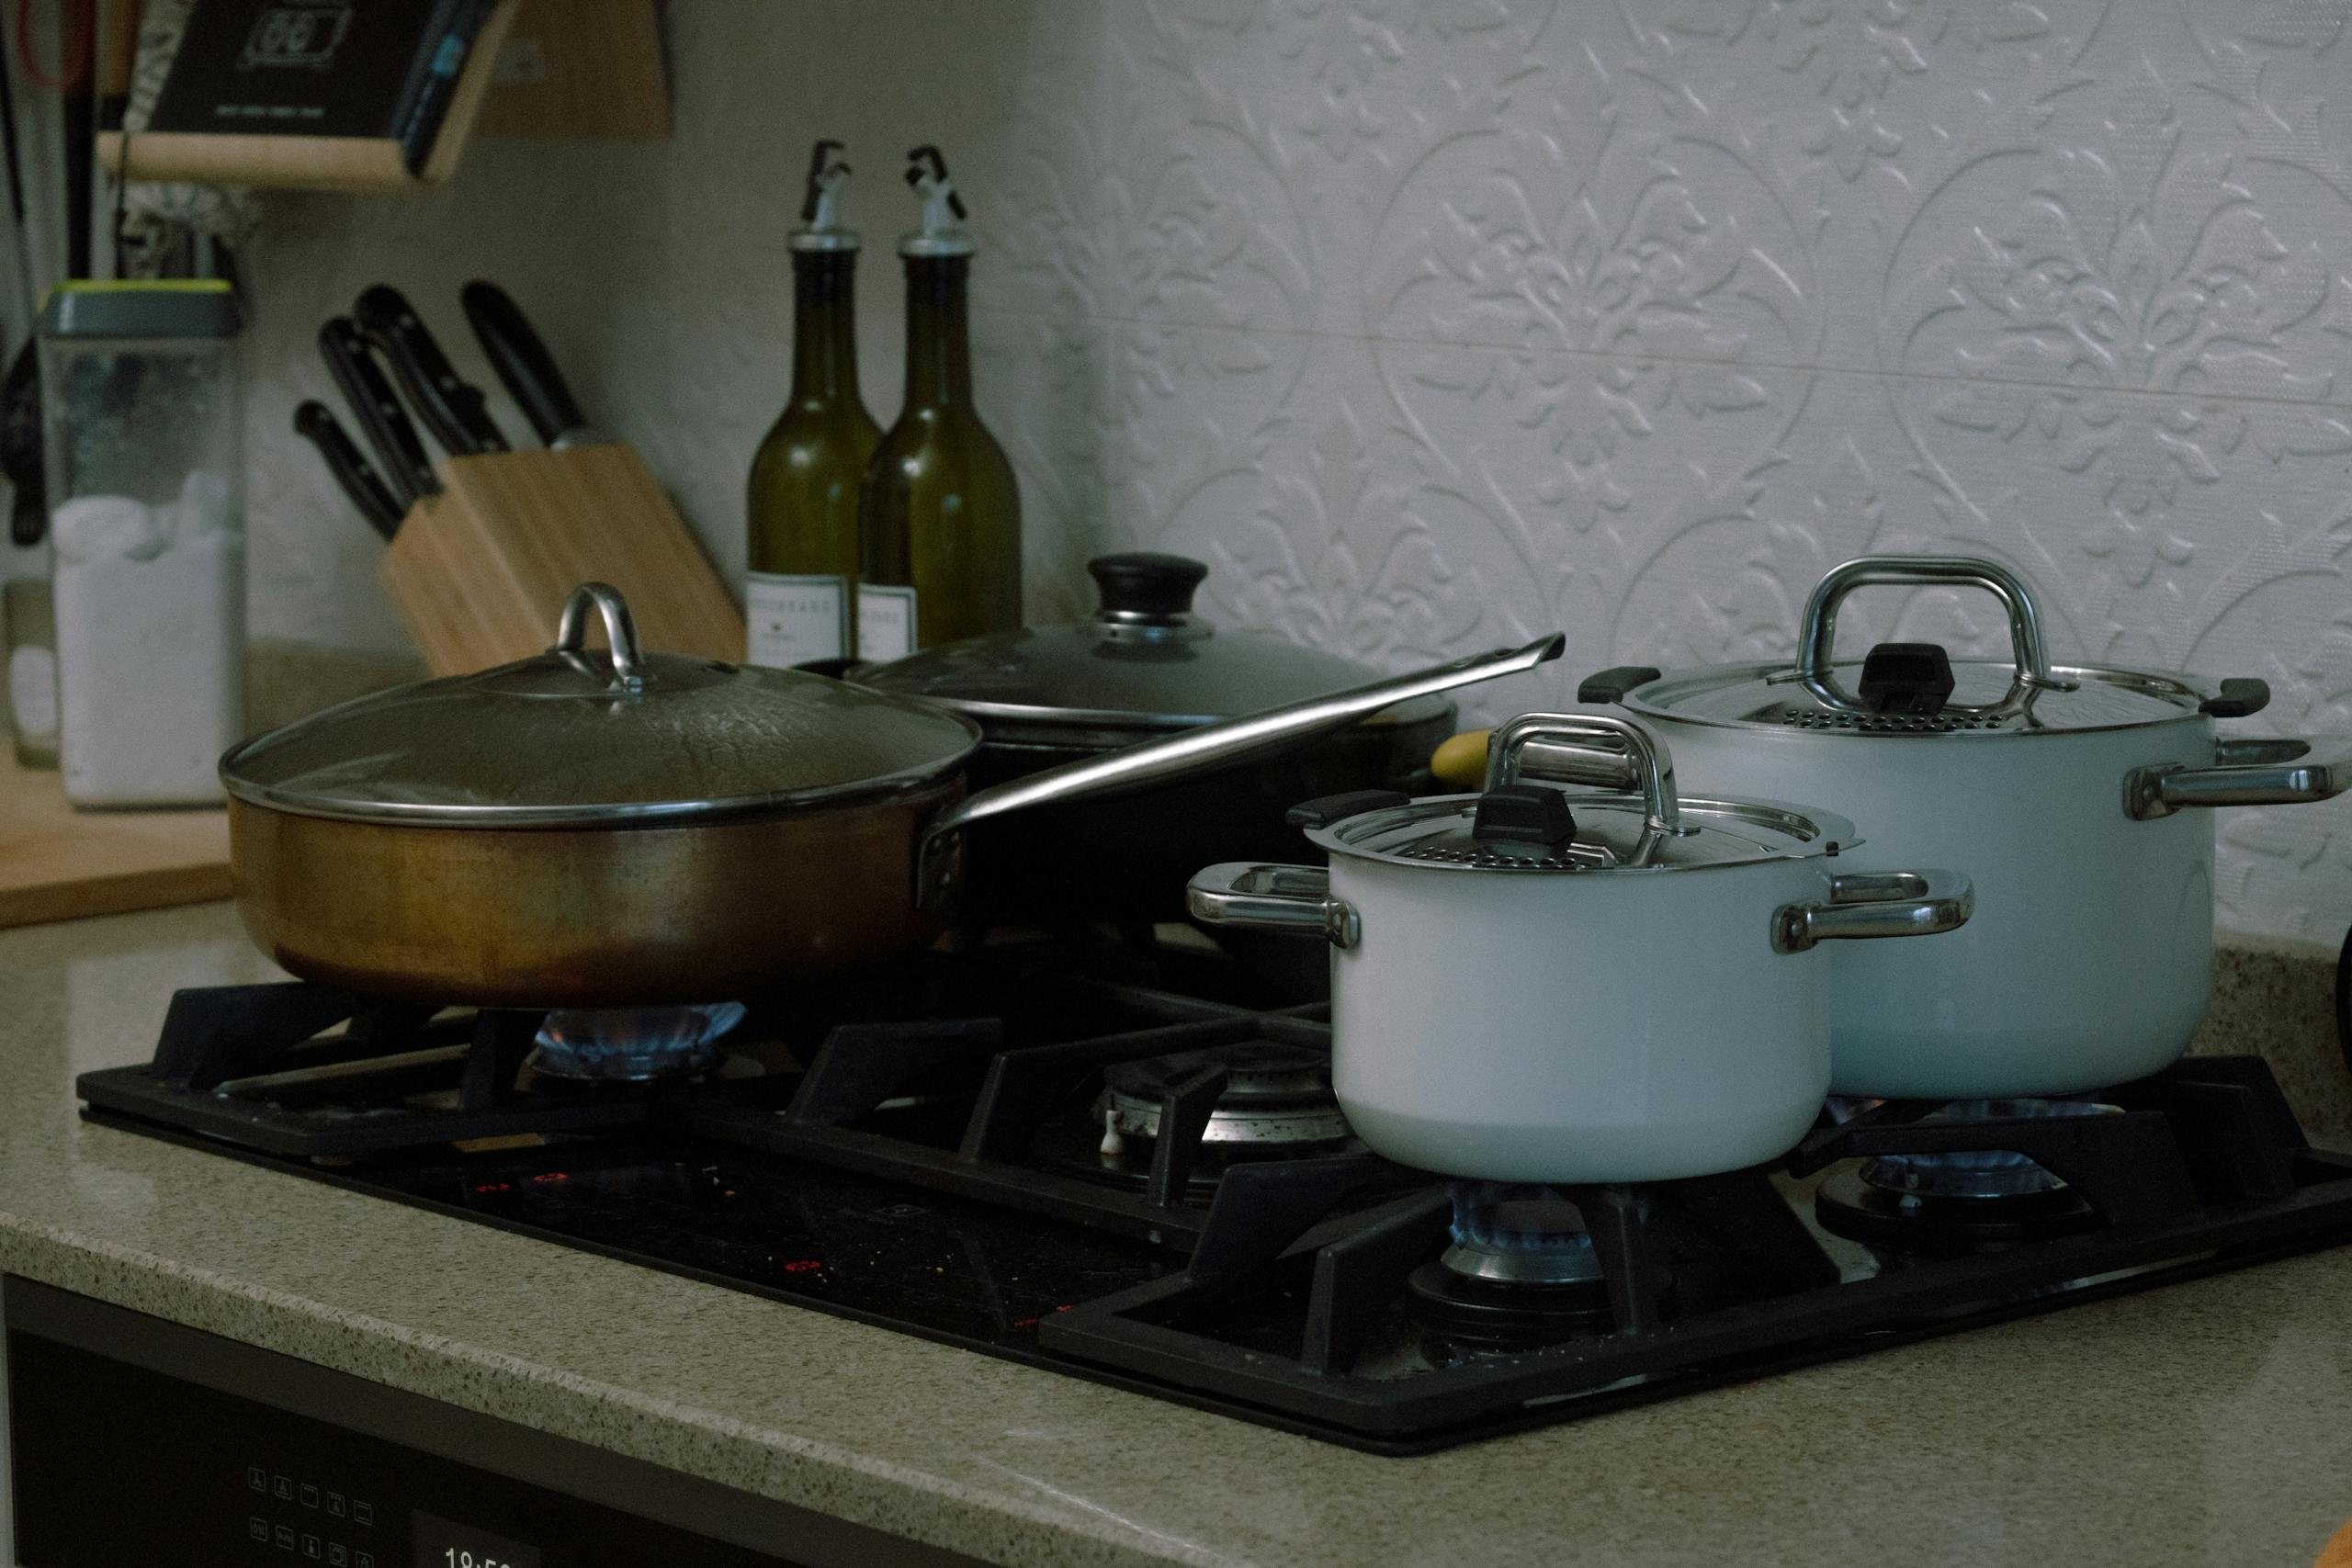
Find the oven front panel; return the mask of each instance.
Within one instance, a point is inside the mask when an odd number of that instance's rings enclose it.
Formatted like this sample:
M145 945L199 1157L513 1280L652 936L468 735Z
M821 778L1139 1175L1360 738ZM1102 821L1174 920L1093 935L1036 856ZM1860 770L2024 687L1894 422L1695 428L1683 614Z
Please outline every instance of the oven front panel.
M945 1568L969 1560L251 1347L11 1277L5 1281L8 1454L17 1568Z

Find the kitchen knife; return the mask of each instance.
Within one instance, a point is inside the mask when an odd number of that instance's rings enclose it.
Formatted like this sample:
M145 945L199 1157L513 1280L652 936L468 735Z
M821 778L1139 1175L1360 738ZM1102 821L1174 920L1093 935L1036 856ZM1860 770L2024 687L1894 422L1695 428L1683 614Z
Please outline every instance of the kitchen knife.
M293 423L295 430L312 443L351 502L388 543L395 536L405 511L324 403L311 399L298 406Z
M397 288L379 284L362 293L353 311L358 325L381 352L435 438L454 455L475 455L508 451L510 446L487 412L483 393L459 378L422 319Z
M484 279L468 284L460 294L465 312L491 364L543 441L558 450L610 443L614 437L589 423L546 345L516 303L500 287Z
M349 317L335 317L322 327L317 340L321 354L377 457L385 486L403 511L422 495L435 493L441 489L422 443L401 401L377 363L367 340Z

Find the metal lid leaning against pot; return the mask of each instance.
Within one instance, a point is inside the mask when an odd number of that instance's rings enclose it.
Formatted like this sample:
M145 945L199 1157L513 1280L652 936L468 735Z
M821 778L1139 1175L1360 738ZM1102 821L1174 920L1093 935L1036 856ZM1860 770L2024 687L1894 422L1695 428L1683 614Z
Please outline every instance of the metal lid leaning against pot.
M2268 687L2258 680L2224 681L2211 689L2184 675L2094 665L2055 666L2048 658L2039 599L2022 578L1994 563L1967 557L1861 557L1833 568L1814 589L1804 610L1796 663L1717 666L1671 672L1620 671L1595 677L1578 694L1584 700L1614 700L1648 717L1776 731L1882 736L2008 733L2052 734L2132 728L2199 716L2244 716L2267 704ZM1938 644L1881 643L1862 661L1832 660L1836 617L1844 599L1858 588L1872 584L1972 586L1992 593L2006 610L2012 641L2011 661L1951 661Z
M1662 741L1638 724L1607 716L1530 713L1498 730L1484 793L1437 797L1372 809L1310 828L1308 838L1335 855L1457 871L1518 873L1581 873L1721 867L1838 853L1860 841L1846 818L1804 807L1762 801L1680 799L1674 786L1672 760ZM1540 750L1545 778L1632 789L1625 795L1568 795L1552 787L1517 783L1530 750Z
M548 653L472 674L413 683L343 704L239 745L220 763L224 787L238 800L304 815L382 823L486 828L656 826L800 806L844 804L922 784L950 773L978 743L971 721L927 704L856 688L816 675L639 651L626 604L611 587L590 583L572 592ZM585 649L586 620L600 615L612 652Z
M1380 673L1352 660L1251 633L1220 632L1193 613L1191 600L1209 569L1199 561L1174 555L1136 552L1099 557L1088 564L1102 596L1096 615L1086 623L1032 628L929 649L901 660L855 670L853 680L877 690L928 698L978 719L992 740L1033 744L1109 746L1189 728L1363 684ZM1415 724L1451 711L1446 698L1430 695L1385 711L1368 723Z

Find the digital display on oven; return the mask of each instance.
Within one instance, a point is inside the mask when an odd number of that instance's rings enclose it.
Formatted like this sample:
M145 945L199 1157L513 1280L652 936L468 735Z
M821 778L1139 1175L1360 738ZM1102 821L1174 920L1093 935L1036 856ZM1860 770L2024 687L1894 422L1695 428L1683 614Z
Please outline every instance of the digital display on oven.
M414 1568L544 1568L541 1551L537 1546L510 1540L474 1527L458 1524L419 1510L412 1513Z

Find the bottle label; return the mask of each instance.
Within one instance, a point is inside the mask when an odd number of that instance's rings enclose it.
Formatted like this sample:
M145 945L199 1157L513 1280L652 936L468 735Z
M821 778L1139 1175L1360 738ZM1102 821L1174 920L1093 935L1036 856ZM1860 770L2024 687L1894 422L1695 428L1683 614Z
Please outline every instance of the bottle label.
M50 648L28 644L10 650L7 670L7 686L11 717L16 733L28 739L52 739L59 727L55 658Z
M747 575L748 662L758 667L785 668L814 660L839 659L849 655L850 594L848 580L839 575L791 575L753 571Z
M857 644L860 660L880 662L911 654L917 647L918 628L916 590L911 586L859 583L857 598Z

